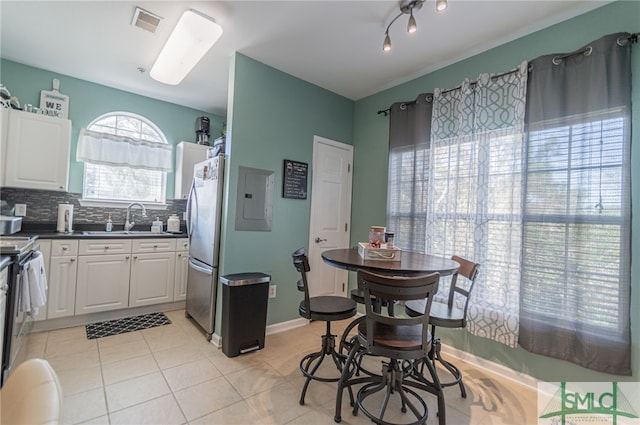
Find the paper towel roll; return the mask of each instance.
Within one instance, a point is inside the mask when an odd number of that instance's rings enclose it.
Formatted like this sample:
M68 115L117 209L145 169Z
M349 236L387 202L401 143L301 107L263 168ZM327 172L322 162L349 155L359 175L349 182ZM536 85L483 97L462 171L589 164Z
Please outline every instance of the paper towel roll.
M73 224L73 204L58 204L58 209L57 232L72 232Z

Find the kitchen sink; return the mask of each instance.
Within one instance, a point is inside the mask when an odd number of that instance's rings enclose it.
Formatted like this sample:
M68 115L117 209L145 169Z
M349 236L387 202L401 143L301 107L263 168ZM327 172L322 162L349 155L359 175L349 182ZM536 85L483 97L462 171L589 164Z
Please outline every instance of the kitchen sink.
M111 232L103 231L83 231L83 235L104 237L109 236L119 237L126 236L169 236L174 235L171 233L163 232L139 231L123 231L109 231Z

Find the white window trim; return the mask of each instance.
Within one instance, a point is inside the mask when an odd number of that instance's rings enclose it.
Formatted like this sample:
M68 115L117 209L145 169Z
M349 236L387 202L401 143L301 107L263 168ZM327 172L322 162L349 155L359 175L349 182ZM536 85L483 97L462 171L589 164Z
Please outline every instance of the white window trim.
M113 208L126 209L131 202L139 202L137 201L120 201L112 200L114 201L102 200L98 201L94 200L84 199L79 199L79 204L84 207L90 207ZM153 203L141 202L147 210L165 210L170 206L166 203Z

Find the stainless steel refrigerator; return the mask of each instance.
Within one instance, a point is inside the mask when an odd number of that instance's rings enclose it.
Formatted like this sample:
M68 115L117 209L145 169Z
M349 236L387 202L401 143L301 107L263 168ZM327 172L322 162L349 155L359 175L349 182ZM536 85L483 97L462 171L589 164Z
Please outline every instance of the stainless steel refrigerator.
M203 329L209 341L214 331L214 326L218 272L219 248L223 181L224 155L219 155L195 164L193 181L187 203L187 228L189 239L189 254L186 301L186 312L188 317L192 317Z

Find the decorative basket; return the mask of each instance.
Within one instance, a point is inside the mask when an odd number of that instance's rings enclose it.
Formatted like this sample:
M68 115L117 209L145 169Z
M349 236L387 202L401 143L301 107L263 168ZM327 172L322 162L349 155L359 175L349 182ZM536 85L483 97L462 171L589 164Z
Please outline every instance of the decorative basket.
M402 252L400 248L396 247L390 248L379 248L371 247L370 243L358 242L358 250L359 254L363 259L367 260L390 261L401 261L401 256Z

